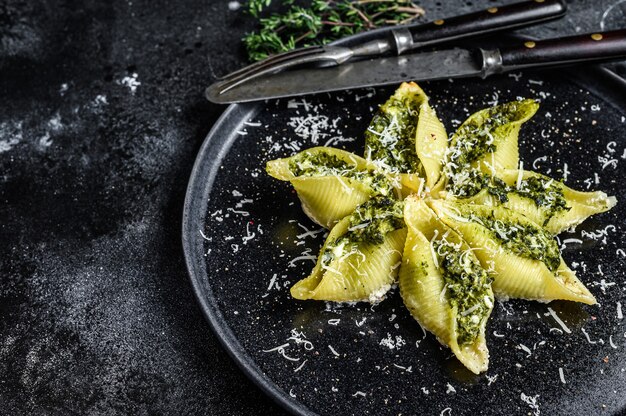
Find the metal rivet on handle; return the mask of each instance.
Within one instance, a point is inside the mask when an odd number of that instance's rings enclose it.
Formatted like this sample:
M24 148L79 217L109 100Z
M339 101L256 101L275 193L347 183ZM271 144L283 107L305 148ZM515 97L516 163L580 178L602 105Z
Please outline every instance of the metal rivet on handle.
M435 20L433 23L436 25L442 25L444 24L444 20L442 19L438 19L440 20Z
M524 43L524 46L530 49L534 48L536 46L535 42L532 41L528 41Z
M603 35L599 33L595 33L591 35L591 38L596 41L599 41L603 39Z
M493 7L486 10L488 11L488 12L493 14L498 12L498 8L497 7Z

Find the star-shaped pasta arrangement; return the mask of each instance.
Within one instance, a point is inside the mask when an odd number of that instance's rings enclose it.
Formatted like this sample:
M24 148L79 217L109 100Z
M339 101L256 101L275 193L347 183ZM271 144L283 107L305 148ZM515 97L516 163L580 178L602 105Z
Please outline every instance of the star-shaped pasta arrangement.
M394 283L398 283L404 304L422 327L435 335L468 369L477 374L488 369L488 356L485 337L486 322L494 306L494 297L527 299L545 302L560 299L595 304L595 298L563 261L555 236L564 230L577 225L591 215L609 210L617 201L602 192L579 192L565 186L562 182L522 168L519 162L518 135L521 127L539 108L534 100L515 101L482 110L470 116L450 138L423 91L414 83L403 83L390 99L382 105L365 133L365 156L361 157L343 150L327 147L310 148L291 157L267 162L267 172L275 178L290 182L296 190L305 213L315 222L330 230L311 274L291 287L292 297L302 300L379 302Z

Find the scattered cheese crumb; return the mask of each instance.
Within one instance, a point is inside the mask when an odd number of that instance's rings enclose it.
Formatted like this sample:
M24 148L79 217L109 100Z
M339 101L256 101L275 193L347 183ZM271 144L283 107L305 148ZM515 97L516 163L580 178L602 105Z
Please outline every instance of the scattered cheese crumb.
M328 347L334 356L335 355L337 357L341 356L340 355L331 345L328 345Z
M395 336L395 340L391 335L392 334L387 333L387 337L382 339L381 340L379 344L388 347L390 350L399 349L406 344L406 341L400 336L399 335Z
M132 76L127 76L118 81L118 84L128 87L132 95L134 95L137 89L141 84L141 83L138 79L138 73L134 73L130 75Z
M571 333L571 331L567 326L558 316L552 308L549 307L547 308L549 313L554 319L563 329L563 331L564 331L569 334Z
M540 411L538 401L539 395L532 396L532 397L527 395L522 392L520 396L521 400L528 404L532 411L534 416L538 416L540 415Z
M309 360L304 360L300 366L298 366L295 370L294 368L294 373L300 371L304 366L307 362Z

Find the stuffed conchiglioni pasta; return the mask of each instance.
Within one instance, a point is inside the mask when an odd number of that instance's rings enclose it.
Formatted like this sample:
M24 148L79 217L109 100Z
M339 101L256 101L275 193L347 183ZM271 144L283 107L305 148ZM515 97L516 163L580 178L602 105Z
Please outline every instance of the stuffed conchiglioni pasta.
M522 124L532 117L538 109L539 105L533 100L516 101L485 109L471 115L457 130L452 137L446 157L444 176L446 190L458 196L472 196L482 189L478 186L477 179L481 178L483 173L491 173L497 170L517 168L519 163L518 136Z
M467 243L471 247L483 266L494 278L492 286L496 295L508 298L518 298L545 301L560 299L592 304L596 303L595 298L578 279L573 271L567 267L560 255L558 246L552 235L524 216L502 206L496 207L455 203L451 201L433 200L428 203L444 223L458 231Z
M405 304L413 316L423 328L434 334L440 342L450 347L454 354L468 369L477 374L487 370L489 356L485 338L485 326L494 304L489 275L482 267L470 248L457 233L438 220L436 216L423 200L413 196L405 200L405 220L408 229L402 264L399 275L400 293Z
M447 145L447 136L445 128L428 102L428 98L422 89L414 83L402 83L391 98L380 107L379 111L373 118L365 134L365 157L390 172L399 173L418 173L426 177L426 186L433 187L438 180L441 173L441 168Z
M592 215L607 211L616 205L616 199L601 191L591 192L584 192L576 191L568 187L561 182L535 172L515 169L499 171L496 177L485 176L485 188L473 197L467 199L465 202L486 205L501 205L522 214L555 235L571 227L576 226Z
M519 160L518 137L521 126L535 114L539 105L533 100L516 101L481 110L470 116L449 139L426 94L415 83L403 83L376 113L365 134L365 157L326 147L309 149L292 157L269 162L266 169L273 177L291 182L297 191L304 211L314 221L330 229L311 274L290 288L293 298L343 302L364 301L379 302L397 278L403 303L422 327L435 335L468 369L477 374L487 370L489 359L485 338L485 328L494 304L494 295L503 298L519 298L546 302L559 299L594 304L596 299L563 261L554 235L614 206L617 200L601 192L578 192L549 177L524 169Z
M332 229L321 250L315 267L310 276L296 283L291 289L291 293L294 298L304 300L309 299L331 301L380 301L396 279L401 260L406 233L403 217L403 202L377 196L356 208L352 214L343 219Z
M378 171L375 166L358 156L343 150L326 147L316 147L301 152L291 157L267 162L266 171L274 178L291 182L300 198L303 210L312 220L330 230L340 220L353 212L356 207L370 199L374 194L393 199L400 195L399 182Z

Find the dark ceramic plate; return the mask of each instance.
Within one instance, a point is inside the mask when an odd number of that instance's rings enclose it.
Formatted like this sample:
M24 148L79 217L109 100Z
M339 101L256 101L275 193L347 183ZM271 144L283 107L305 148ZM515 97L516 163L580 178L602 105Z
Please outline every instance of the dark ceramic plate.
M599 189L616 196L620 202L612 211L589 219L574 232L560 235L564 257L599 300L598 306L587 306L566 302L541 303L521 301L498 302L488 325L488 345L492 356L488 373L476 376L467 371L430 335L425 335L403 306L397 291L376 307L367 304L343 305L290 299L288 288L311 271L325 233L305 216L290 185L273 179L264 172L265 162L317 145L330 145L362 153L364 132L376 108L393 92L385 88L229 107L209 134L198 155L188 189L183 224L183 242L190 275L200 305L217 336L244 372L275 400L294 413L398 415L425 414L611 414L626 411L626 321L622 320L622 304L626 313L625 172L626 84L611 73L597 68L565 72L511 74L491 79L426 83L422 85L450 132L473 111L520 97L538 98L542 104L539 113L522 128L520 144L523 165L556 178L566 177L566 184L581 190Z

